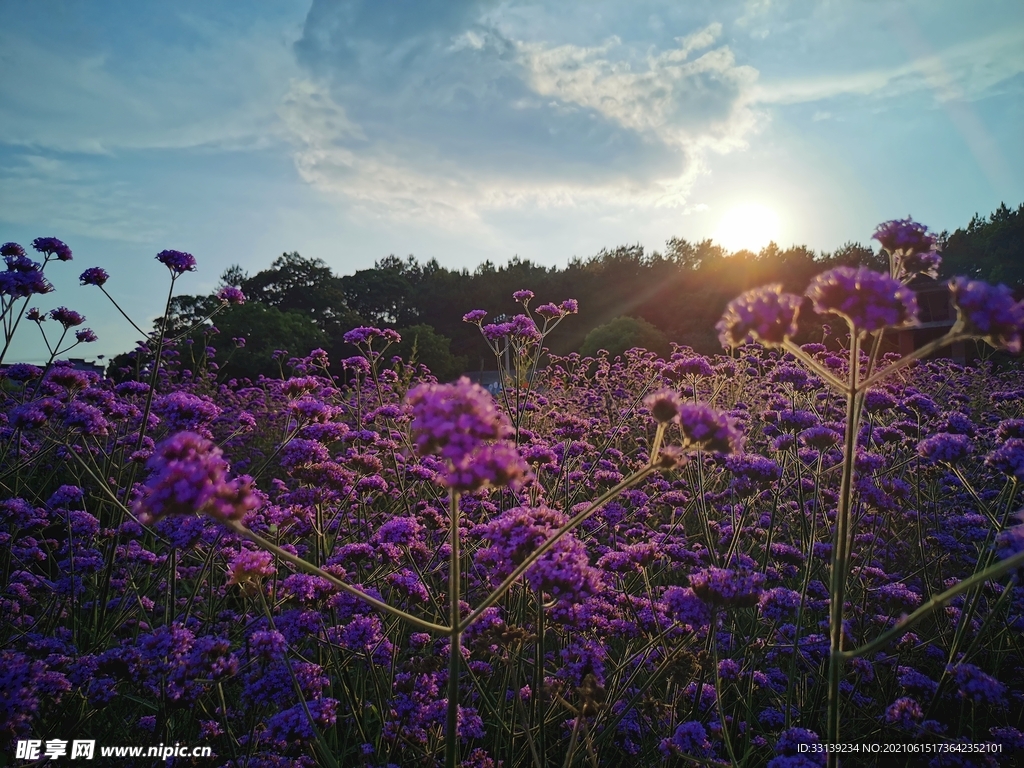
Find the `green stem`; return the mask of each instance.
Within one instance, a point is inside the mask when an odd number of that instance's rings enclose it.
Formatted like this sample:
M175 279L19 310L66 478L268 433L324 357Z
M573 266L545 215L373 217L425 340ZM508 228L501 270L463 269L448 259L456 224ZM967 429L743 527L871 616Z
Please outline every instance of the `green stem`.
M865 390L897 371L909 365L913 362L937 351L948 345L961 341L970 340L973 336L962 331L959 322L945 335L927 344L908 354L892 364L871 375L859 385L861 389Z
M1019 552L981 571L928 600L917 609L874 640L858 648L840 652L844 659L866 656L885 647L935 610L943 606L958 595L986 581L996 579L1013 570L1024 567L1024 552Z
M840 708L840 685L843 670L842 639L844 608L846 593L846 571L848 566L852 485L852 478L856 452L858 410L857 373L859 366L859 338L855 329L851 327L845 428L844 457L832 557L830 620L830 652L828 670L827 743L835 744L839 742ZM828 756L828 768L835 768L838 764L838 756L830 752Z
M244 527L240 522L229 520L222 523L234 532L300 569L327 580L341 591L366 603L376 609L396 617L418 628L440 635L451 635L451 628L436 624L412 615L376 599L369 595L342 581L333 575L279 547L266 539Z
M445 735L445 768L456 768L458 760L458 724L459 680L461 656L461 639L462 629L459 625L461 588L461 571L459 531L459 498L457 492L451 490L449 495L450 539L449 584L449 624L452 629L450 635L447 704Z

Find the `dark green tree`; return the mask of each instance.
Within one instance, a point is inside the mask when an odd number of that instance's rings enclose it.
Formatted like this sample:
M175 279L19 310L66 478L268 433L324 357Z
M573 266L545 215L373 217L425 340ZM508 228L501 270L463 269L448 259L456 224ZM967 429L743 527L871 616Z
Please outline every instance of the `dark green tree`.
M986 219L976 214L966 228L958 229L945 239L942 256L941 274L947 278L957 275L964 275L994 284L1003 283L1017 290L1024 289L1024 203L1014 210L1003 204Z
M669 346L664 334L650 323L642 319L622 316L596 328L588 333L580 349L580 354L586 356L594 356L599 350L604 349L613 357L635 347L641 347L665 356L668 352Z
M412 362L425 365L441 383L451 381L467 370L466 357L454 355L451 350L451 340L437 332L432 326L424 324L413 325L399 330L402 340L397 346L388 350L388 354L399 355L407 364Z
M215 360L220 367L219 376L221 380L232 378L248 378L254 380L261 374L270 376L279 375L278 363L272 359L276 350L286 350L288 357L305 355L314 349L327 347L328 337L305 313L297 311L285 311L256 302L247 302L246 304L228 307L214 319L219 332L212 338L211 345L217 349ZM245 339L241 347L236 339Z

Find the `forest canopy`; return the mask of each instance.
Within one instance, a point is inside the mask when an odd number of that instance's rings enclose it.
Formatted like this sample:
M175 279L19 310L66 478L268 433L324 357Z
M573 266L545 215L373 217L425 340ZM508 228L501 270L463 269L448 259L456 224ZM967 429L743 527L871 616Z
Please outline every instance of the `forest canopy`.
M480 308L495 314L517 312L511 293L525 287L535 292L538 304L572 298L579 300L579 315L552 339L552 353L593 352L610 344L613 352L633 338L660 346L672 341L705 353L721 351L714 327L728 301L746 289L778 281L789 291L801 293L815 273L840 264L884 269L882 251L860 243L846 243L834 251L817 253L799 244L785 249L772 242L756 253L746 250L730 253L710 239L694 242L673 236L662 251L647 252L640 243L604 249L588 258L574 258L562 269L514 257L501 267L487 260L472 271L445 268L434 258L421 262L411 255L404 259L391 255L351 275L337 276L323 260L303 257L297 252L284 253L252 277L236 265L224 272L218 289L228 284L242 288L248 303L228 308L216 316L217 334L201 321L220 304L214 292L206 296L185 295L173 299L169 321L173 333L191 332L192 342L210 346L224 377L250 378L279 371L278 349L298 356L317 346L326 349L332 361L355 353L343 340L345 332L359 325L393 328L415 336L389 352L410 358L415 346L416 358L446 380L461 372L493 368L491 354L476 327L461 320L465 312ZM1012 209L1003 204L986 218L976 214L965 227L938 235L943 249L942 279L959 274L1024 291L1024 204ZM125 355L114 359L112 370L125 364Z

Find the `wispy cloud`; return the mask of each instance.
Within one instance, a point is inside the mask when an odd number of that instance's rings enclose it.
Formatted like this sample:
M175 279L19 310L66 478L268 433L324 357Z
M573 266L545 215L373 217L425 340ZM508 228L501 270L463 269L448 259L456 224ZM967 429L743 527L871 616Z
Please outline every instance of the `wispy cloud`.
M5 189L0 210L0 220L8 224L30 226L43 217L52 231L61 233L61 237L82 236L127 243L150 242L167 234L156 222L163 217L158 207L140 197L136 188L127 181L110 179L98 171L83 164L34 154L25 154L8 160L0 167Z
M0 143L65 152L103 154L121 150L214 147L221 149L252 148L276 140L274 103L287 91L289 80L298 72L286 33L257 24L247 29L231 30L192 23L195 41L149 40L142 58L128 59L115 46L94 45L92 51L50 45L48 40L23 38L9 30L0 34Z
M764 83L756 88L753 95L754 101L767 104L788 104L820 101L844 95L855 95L892 98L920 91L931 91L939 102L955 99L973 100L990 95L1002 84L1024 72L1024 27L1013 27L984 37L952 46L937 52L919 56L903 65L885 68L868 68L858 71L807 78L796 78Z

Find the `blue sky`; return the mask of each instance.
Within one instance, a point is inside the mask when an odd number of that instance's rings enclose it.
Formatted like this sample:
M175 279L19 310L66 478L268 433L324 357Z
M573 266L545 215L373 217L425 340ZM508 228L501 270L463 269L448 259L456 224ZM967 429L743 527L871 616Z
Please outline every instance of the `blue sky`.
M142 325L160 312L166 293L166 270L153 259L164 248L190 251L200 270L179 280L181 292L207 292L235 262L254 274L285 250L323 259L341 275L368 267L390 252L472 269L486 259L502 264L513 255L555 265L627 242L658 250L669 237L716 238L736 248L772 236L780 243L830 251L850 240L867 243L877 222L909 215L939 231L964 225L973 214L1024 201L1024 5L1018 0L752 0L512 1L402 0L312 0L271 2L38 2L0 2L0 242L55 235L71 245L76 261L48 268L58 291L39 299L41 309L64 304L85 313L101 341L77 351L110 355L130 348L137 334L76 277L87 266L103 266L113 275L107 287ZM40 360L39 342L23 328L10 359Z

